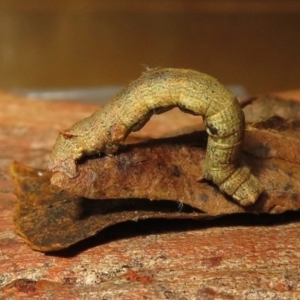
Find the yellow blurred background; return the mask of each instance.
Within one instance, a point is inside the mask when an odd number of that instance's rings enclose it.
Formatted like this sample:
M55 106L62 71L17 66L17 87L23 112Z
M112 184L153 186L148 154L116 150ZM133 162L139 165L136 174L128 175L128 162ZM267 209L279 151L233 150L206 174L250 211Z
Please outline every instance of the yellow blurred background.
M0 0L0 89L10 90L27 89L58 89L83 88L124 85L139 76L146 67L170 67L191 68L212 75L225 84L241 84L252 94L300 88L300 1L214 0L200 1L190 0L60 0Z

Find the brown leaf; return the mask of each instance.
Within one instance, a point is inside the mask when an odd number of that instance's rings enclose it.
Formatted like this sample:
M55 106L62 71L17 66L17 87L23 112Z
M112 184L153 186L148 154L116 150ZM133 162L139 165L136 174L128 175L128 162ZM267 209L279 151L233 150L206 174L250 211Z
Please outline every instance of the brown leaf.
M14 219L17 231L33 249L46 252L65 248L95 234L108 226L125 221L152 218L185 218L200 219L235 213L252 212L280 213L289 210L296 210L300 208L299 189L299 159L297 155L299 147L299 121L287 121L275 116L248 128L245 136L244 159L265 187L265 191L254 206L245 208L240 206L224 195L211 183L197 181L201 176L201 162L205 155L206 133L198 132L177 137L153 140L123 147L119 153L114 156L108 156L87 159L79 164L80 175L73 180L60 173L53 174L51 181L58 186L50 185L51 173L26 167L16 163L11 164L11 172L17 187L16 193L18 197L15 207ZM86 199L98 199L98 201Z
M205 154L206 134L201 132L179 137L153 140L143 143L125 146L115 155L92 159L88 159L79 165L79 176L72 179L62 173L55 173L51 179L52 183L75 194L92 199L144 199L178 201L213 215L242 212L242 208L231 201L214 186L205 181L201 182L197 181L201 176L201 162Z
M50 184L50 178L52 173L40 170L33 169L14 162L11 166L11 173L17 188L15 192L17 196L17 200L14 210L14 219L16 230L33 249L45 252L63 249L95 234L108 226L121 222L129 220L135 220L153 218L189 218L193 219L208 218L209 216L196 209L189 207L181 207L175 202L159 201L152 203L151 201L142 199L136 200L129 199L125 200L119 200L95 201L73 195Z
M245 115L246 122L252 124L250 123L255 123L260 122L269 118L275 115L279 116L287 120L291 119L294 120L300 120L300 103L292 100L284 100L280 98L268 95L265 96L261 96L247 99L242 104L246 106L243 110Z
M266 120L252 125L253 126L247 128L245 136L245 143L244 150L250 154L258 158L276 158L295 163L300 163L300 158L298 152L300 148L300 120L289 120L287 121L278 116L273 116Z
M296 134L294 138L291 130L276 131L276 137L272 131L250 128L246 133L245 151L249 153L243 157L266 189L254 206L243 208L235 203L228 197L219 192L217 188L210 183L197 181L201 176L201 162L205 154L205 136L203 132L186 135L174 138L153 140L146 143L125 146L117 155L87 160L79 165L80 175L72 180L62 173L55 173L51 178L52 183L73 193L93 199L140 198L155 200L165 200L178 201L198 209L212 216L232 213L253 212L279 213L288 210L297 210L300 206L300 187L298 183L300 178L300 165L287 161L295 156L298 148ZM279 138L284 139L285 148L277 142ZM286 152L290 152L285 160Z

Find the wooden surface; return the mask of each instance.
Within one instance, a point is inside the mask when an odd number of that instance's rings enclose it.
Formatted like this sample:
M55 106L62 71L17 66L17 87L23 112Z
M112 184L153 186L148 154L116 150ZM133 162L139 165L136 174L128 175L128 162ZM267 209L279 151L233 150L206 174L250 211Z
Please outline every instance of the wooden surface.
M96 106L79 104L43 102L23 99L0 93L0 274L0 299L183 299L300 299L300 242L300 213L290 213L279 216L230 216L210 221L184 221L150 220L121 224L111 227L94 237L62 252L45 254L31 250L14 231L12 212L15 197L13 193L14 187L8 171L9 164L15 160L34 167L46 167L48 155L59 130L63 129L94 111ZM200 122L198 118L174 111L154 118L140 134L158 136L186 125L192 125ZM292 93L293 98L300 98L300 91Z

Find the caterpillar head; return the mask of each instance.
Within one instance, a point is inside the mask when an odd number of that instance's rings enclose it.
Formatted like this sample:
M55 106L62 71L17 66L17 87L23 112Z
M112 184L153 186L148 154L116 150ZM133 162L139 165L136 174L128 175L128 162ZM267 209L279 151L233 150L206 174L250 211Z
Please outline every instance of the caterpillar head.
M78 176L78 172L77 168L76 161L77 160L82 157L84 151L78 138L70 133L66 133L64 132L59 135L57 139L51 154L48 166L48 169L53 172L62 172L67 174L71 178Z

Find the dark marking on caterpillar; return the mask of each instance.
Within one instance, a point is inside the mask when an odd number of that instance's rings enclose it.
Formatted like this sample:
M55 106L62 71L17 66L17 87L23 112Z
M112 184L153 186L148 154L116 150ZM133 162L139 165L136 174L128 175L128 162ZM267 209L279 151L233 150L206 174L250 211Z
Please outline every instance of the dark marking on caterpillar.
M71 133L67 131L63 131L59 133L66 139L69 139L78 135Z
M217 128L216 128L211 124L206 124L207 128L207 129L210 133L212 135L218 135L218 131Z
M208 75L191 70L171 69L156 69L147 71L139 78L131 83L103 108L97 111L87 118L80 121L58 136L51 155L48 170L64 172L72 179L78 175L76 163L81 157L99 153L112 154L117 152L120 145L131 131L136 131L143 127L153 114L164 112L174 107L178 107L183 111L202 116L207 127L208 139L206 156L202 165L202 173L204 178L213 181L221 191L231 196L241 205L250 205L254 203L262 192L263 188L257 179L251 172L249 167L240 159L245 125L244 115L236 97L214 78Z

